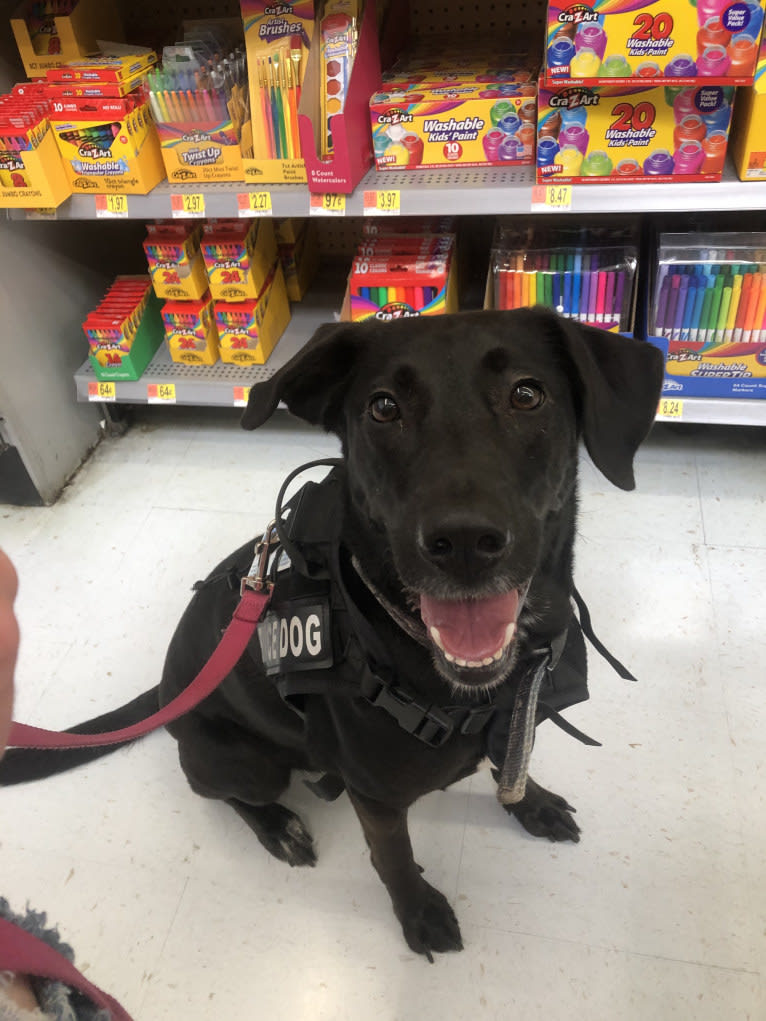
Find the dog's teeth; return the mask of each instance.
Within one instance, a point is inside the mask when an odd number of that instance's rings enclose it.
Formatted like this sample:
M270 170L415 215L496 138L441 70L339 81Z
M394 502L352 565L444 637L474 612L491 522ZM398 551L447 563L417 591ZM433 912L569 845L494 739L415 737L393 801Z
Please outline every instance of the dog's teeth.
M454 663L457 662L454 656L453 656L449 653L445 651L444 652L445 658L446 658L448 662Z
M484 666L490 666L494 662L494 658L492 657L487 657L481 661L481 665Z
M466 667L470 665L467 660L461 659L455 659L455 662L457 666L462 667Z
M495 662L499 661L502 657L505 650L505 645L499 651L493 655L491 662Z
M504 642L504 647L508 645L513 639L515 635L516 629L516 622L511 622L508 626L506 630Z

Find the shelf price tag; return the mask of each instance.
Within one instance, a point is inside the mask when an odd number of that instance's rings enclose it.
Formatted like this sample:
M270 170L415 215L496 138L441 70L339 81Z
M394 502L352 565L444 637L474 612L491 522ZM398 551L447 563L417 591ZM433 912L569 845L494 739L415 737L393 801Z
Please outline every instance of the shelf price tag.
M270 191L251 191L237 195L238 214L239 218L266 216L273 216L272 197Z
M365 215L400 215L401 210L400 191L396 190L364 191L363 200L363 211Z
M116 385L114 382L102 381L88 381L88 400L98 402L112 402L116 401Z
M659 403L657 414L657 420L674 421L678 421L683 419L683 415L684 401L676 398L662 398Z
M147 400L149 404L176 403L176 391L175 384L169 383L160 383L156 384L147 384Z
M345 194L329 193L323 194L312 194L310 197L310 207L309 211L310 215L339 216L345 216L346 208L346 198Z
M247 405L251 388L246 386L233 386L233 405L236 407L244 407Z
M203 193L179 193L170 195L172 218L205 218L205 197Z
M95 195L96 215L97 218L128 218L129 214L128 207L128 196L123 194Z
M531 210L539 212L545 212L570 211L572 203L572 185L537 185L532 188Z

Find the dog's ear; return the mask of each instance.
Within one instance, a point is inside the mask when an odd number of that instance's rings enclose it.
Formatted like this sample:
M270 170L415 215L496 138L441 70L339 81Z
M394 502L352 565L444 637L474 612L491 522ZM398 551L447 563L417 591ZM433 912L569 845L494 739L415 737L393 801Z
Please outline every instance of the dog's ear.
M338 426L341 403L360 344L357 327L347 323L322 325L303 348L271 377L251 388L248 403L241 420L242 428L254 429L265 423L282 400L292 413L312 424L320 424L333 432Z
M633 457L655 420L664 374L664 361L661 351L649 343L557 317L566 342L566 346L579 378L582 407L582 428L585 445L594 463L610 482L626 491L634 488Z

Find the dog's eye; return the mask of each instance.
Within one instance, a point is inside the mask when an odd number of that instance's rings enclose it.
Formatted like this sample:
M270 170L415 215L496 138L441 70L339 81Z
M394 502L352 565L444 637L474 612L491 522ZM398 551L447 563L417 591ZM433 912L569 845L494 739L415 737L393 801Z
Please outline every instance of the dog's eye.
M368 408L370 414L374 421L381 423L389 423L394 421L399 418L400 414L399 406L396 402L389 394L384 393L374 394L369 403Z
M511 403L513 408L517 410L533 410L541 406L544 402L545 398L545 394L541 386L533 380L522 380L515 385L511 394Z

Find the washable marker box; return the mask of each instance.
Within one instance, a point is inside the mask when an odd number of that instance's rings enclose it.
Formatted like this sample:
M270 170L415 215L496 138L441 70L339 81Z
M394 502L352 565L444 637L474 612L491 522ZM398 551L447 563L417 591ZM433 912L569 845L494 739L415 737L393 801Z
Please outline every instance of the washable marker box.
M725 161L734 89L719 85L639 87L613 86L544 86L541 82L537 134L536 176L538 183L628 183L638 181L660 183L721 180Z
M277 258L277 248L273 225L269 218L244 221L221 221L207 225L202 236L201 249L209 280L211 293L216 300L242 300L248 298L257 298Z
M653 292L648 308L647 339L663 349L666 355L663 396L679 396L766 398L766 233L743 233L664 234L660 236Z
M219 353L218 337L211 294L207 292L201 299L194 301L167 301L162 308L162 318L171 359L175 362L192 365L212 365L218 361Z
M201 227L177 223L147 224L147 237L143 243L155 293L161 298L199 300L208 288L208 278L200 247Z
M712 84L744 85L752 83L764 18L764 0L697 0L696 4L661 0L594 0L588 3L569 3L564 0L553 0L548 4L544 77L547 84L576 83L590 85L604 84L625 85L650 80L657 84L693 84L702 80Z
M238 302L215 301L215 314L219 340L221 360L226 363L244 365L265 363L282 335L290 320L290 308L281 264L276 262L257 299L249 299Z
M753 85L739 89L737 93L732 130L731 143L732 156L737 173L741 180L745 181L766 179L766 36L763 36L758 64Z

